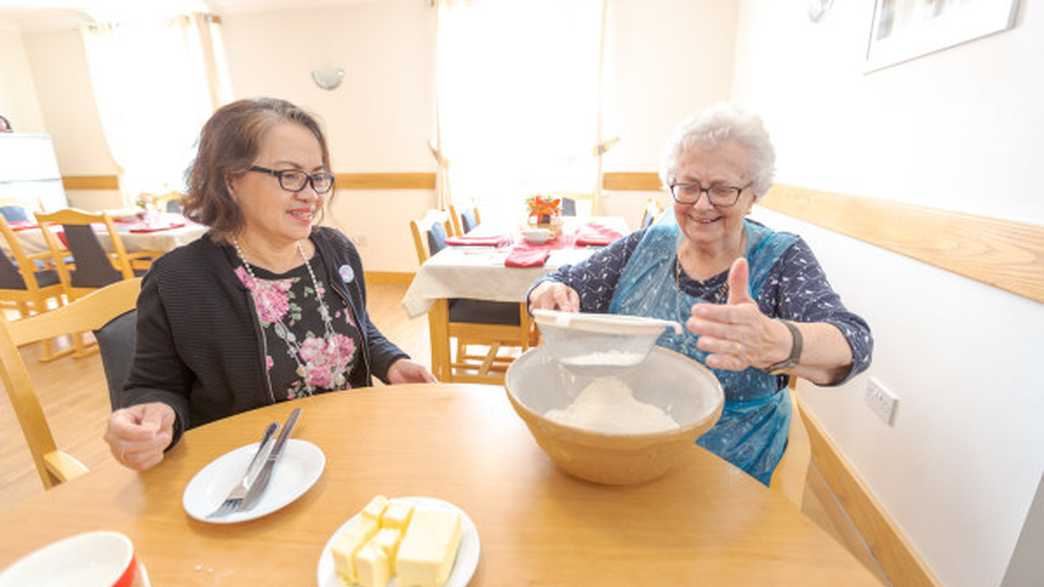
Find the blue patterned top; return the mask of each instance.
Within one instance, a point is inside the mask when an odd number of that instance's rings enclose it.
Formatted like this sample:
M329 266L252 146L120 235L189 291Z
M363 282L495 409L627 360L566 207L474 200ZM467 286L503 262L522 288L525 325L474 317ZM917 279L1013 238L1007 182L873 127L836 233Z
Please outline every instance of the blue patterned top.
M865 370L870 364L874 340L865 320L845 308L839 295L832 289L817 259L805 241L798 237L772 268L757 301L760 310L767 316L801 322L825 322L837 326L851 346L853 364L846 376L830 385L839 385ZM616 241L577 265L567 265L537 281L534 285L549 280L562 282L578 292L582 312L606 313L623 270L645 233L644 228ZM683 271L679 280L684 293L722 303L726 300L725 285L728 275L727 270L704 281L692 280ZM779 376L780 388L786 384L786 376Z

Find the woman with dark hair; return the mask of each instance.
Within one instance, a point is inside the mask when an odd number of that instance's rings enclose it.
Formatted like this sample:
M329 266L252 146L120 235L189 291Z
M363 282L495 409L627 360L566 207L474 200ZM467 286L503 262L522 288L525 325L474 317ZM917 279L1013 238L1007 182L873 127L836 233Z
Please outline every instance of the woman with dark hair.
M363 271L358 251L340 231L315 225L322 213L324 196L334 191L327 142L315 118L285 100L262 98L237 101L220 108L202 128L196 160L187 173L189 191L183 206L188 217L211 228L205 237L160 257L144 279L138 303L137 347L134 362L120 398L121 408L112 414L105 437L116 460L139 471L158 464L184 430L264 405L330 391L371 385L373 375L388 383L435 382L430 372L385 339L367 315Z

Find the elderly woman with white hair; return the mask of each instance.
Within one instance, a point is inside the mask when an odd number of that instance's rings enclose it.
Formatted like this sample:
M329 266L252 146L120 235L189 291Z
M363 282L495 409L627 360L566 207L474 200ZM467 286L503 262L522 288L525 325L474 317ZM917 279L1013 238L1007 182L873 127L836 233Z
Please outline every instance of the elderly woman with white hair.
M580 264L564 267L537 282L527 297L531 308L638 315L685 322L687 329L682 335L666 333L656 343L689 356L712 369L724 388L726 400L721 420L697 442L767 485L786 448L790 414L786 385L788 375L800 376L820 385L838 385L869 367L873 344L868 323L845 308L807 244L797 235L776 231L747 218L755 202L770 188L774 171L775 152L760 118L721 104L681 124L669 146L660 177L675 201L673 217L620 239Z

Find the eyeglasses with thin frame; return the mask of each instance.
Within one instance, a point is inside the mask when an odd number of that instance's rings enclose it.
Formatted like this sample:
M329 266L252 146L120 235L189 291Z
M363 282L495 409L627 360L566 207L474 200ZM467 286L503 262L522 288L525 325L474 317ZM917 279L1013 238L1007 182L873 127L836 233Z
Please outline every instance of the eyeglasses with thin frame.
M696 205L705 192L711 205L717 207L729 207L736 204L741 193L751 186L753 182L741 187L718 184L713 184L705 189L697 182L691 183L672 183L669 187L673 200L679 204Z
M296 193L302 191L309 183L316 194L325 194L331 190L335 179L332 174L324 172L309 174L301 170L294 169L282 170L275 170L261 166L253 165L248 170L270 175L276 177L282 189Z

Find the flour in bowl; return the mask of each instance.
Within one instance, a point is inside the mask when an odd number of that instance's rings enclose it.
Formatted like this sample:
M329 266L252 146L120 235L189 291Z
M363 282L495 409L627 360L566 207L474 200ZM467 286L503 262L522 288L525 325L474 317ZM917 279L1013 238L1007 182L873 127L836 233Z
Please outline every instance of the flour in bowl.
M596 379L586 386L570 406L563 410L551 410L545 413L545 417L560 424L607 434L645 434L678 429L678 425L667 413L657 406L639 401L634 396L631 389L620 379L615 377L604 377Z
M562 363L571 366L631 366L636 365L644 359L645 355L642 353L628 352L614 349L604 352L595 352L571 357L561 360Z

